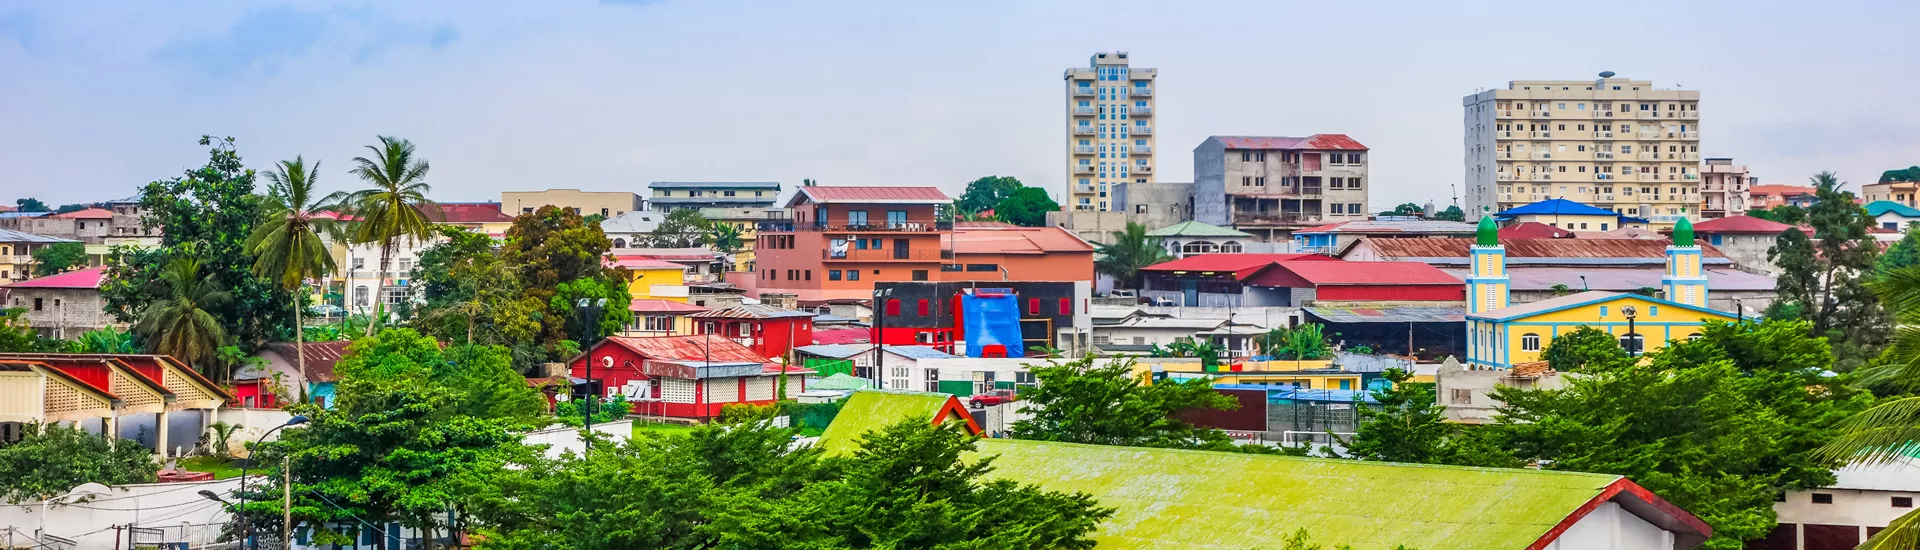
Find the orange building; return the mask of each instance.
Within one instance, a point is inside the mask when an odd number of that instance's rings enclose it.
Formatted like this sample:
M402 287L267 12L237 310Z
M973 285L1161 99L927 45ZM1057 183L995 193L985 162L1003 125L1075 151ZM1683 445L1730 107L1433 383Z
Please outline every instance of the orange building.
M957 230L951 222L940 221L952 199L934 187L869 187L803 186L786 205L791 219L761 222L756 236L757 272L743 285L756 293L793 293L801 302L871 298L875 281L1057 281L1093 279L1091 244L1058 227L1025 228L1002 224L964 224Z

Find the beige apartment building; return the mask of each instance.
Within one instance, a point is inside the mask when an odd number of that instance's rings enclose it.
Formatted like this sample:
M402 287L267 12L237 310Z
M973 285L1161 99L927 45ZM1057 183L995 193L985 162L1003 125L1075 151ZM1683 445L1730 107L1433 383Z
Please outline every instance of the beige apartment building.
M535 212L542 206L551 205L570 209L582 216L597 214L610 219L631 211L646 210L645 198L635 193L623 191L607 192L593 192L574 189L551 189L543 191L515 192L501 192L501 212L509 216Z
M1910 207L1917 207L1916 194L1920 194L1920 182L1884 182L1864 185L1860 188L1863 205L1881 201L1891 201Z
M1683 217L1699 219L1701 204L1699 91L1655 88L1652 82L1617 77L1605 71L1594 81L1511 81L1506 88L1485 91L1463 97L1465 132L1465 183L1470 221L1482 215L1552 198L1563 198L1649 220L1653 226L1668 226Z
M1066 101L1067 181L1063 211L1110 211L1125 208L1115 198L1116 186L1125 183L1152 183L1157 166L1154 160L1154 133L1157 128L1154 109L1157 69L1131 67L1127 52L1103 52L1092 55L1088 67L1068 68L1064 74Z
M1744 214L1749 208L1749 191L1758 178L1751 177L1747 166L1734 164L1732 158L1706 158L1702 167L1701 191L1702 201L1700 213L1702 218L1711 219Z

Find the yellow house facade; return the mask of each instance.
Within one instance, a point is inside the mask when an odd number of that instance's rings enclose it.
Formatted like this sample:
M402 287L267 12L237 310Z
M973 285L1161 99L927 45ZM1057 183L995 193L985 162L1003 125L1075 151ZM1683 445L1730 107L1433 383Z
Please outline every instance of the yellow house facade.
M1674 341L1697 338L1708 321L1738 321L1737 315L1706 308L1708 294L1707 281L1701 271L1701 248L1695 244L1690 221L1678 219L1673 234L1674 244L1667 247L1667 268L1662 280L1662 294L1671 300L1617 292L1588 291L1520 305L1508 305L1504 273L1504 252L1491 226L1483 220L1469 284L1469 294L1475 297L1466 315L1468 346L1467 368L1479 369L1508 369L1518 364L1539 361L1543 350L1556 336L1588 326L1612 334L1624 348L1637 354L1655 351Z
M660 299L683 303L687 302L688 292L685 283L686 266L660 260L642 259L617 260L613 266L626 269L630 296L634 299Z
M1189 361L1139 361L1135 363L1134 374L1151 381L1155 374L1164 374L1167 379L1178 380L1197 378L1210 378L1215 384L1230 385L1290 386L1306 389L1364 390L1364 374L1355 372L1344 372L1327 360L1243 362L1220 366L1213 369L1205 369L1197 358Z

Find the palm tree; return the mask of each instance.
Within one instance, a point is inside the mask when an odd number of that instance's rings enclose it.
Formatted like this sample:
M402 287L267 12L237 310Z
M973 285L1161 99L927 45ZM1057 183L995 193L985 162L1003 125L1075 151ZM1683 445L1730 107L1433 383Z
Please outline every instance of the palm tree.
M1117 284L1124 288L1139 289L1140 269L1173 259L1169 253L1159 245L1158 239L1148 236L1146 227L1140 223L1128 222L1123 231L1112 231L1112 242L1108 244L1097 244L1095 267L1097 272L1114 278Z
M373 158L354 157L355 168L349 172L369 183L371 187L344 195L338 199L357 220L352 229L353 242L362 243L380 242L379 288L384 290L391 254L403 238L410 244L428 239L432 234L432 222L426 211L439 208L427 196L431 187L423 180L431 165L426 160L415 158L415 146L408 140L380 135L380 146L365 146L374 153ZM371 335L380 318L380 301L375 301L375 323L368 324L367 335Z
M231 302L231 295L219 286L212 275L201 276L201 262L193 257L173 258L161 277L170 287L171 295L168 299L149 306L134 328L155 353L170 355L191 365L205 366L227 339L227 334L211 311Z
M1884 401L1841 422L1838 436L1817 452L1820 457L1847 463L1874 465L1890 463L1920 454L1920 396L1914 393L1920 389L1920 265L1889 270L1868 284L1895 318L1896 333L1884 357L1890 360L1884 364L1862 369L1859 373L1860 385L1905 396ZM1909 513L1889 523L1887 527L1858 548L1912 550L1920 547L1920 515Z
M323 238L340 240L342 233L335 219L317 215L324 207L313 194L320 164L317 160L310 170L298 156L294 160L277 162L274 170L265 174L270 183L266 211L246 243L246 250L256 258L251 271L294 294L296 371L304 374L304 324L301 316L306 306L304 289L306 280L319 278L333 272L336 266Z

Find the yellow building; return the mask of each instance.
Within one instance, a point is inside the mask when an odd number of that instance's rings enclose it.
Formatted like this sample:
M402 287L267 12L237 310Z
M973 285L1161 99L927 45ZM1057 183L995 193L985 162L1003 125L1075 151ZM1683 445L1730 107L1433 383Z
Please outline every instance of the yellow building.
M1495 213L1492 217L1511 223L1536 222L1571 231L1594 232L1612 231L1628 227L1646 228L1646 220L1624 215L1608 210L1569 200L1555 198L1520 206Z
M636 258L613 261L612 267L621 268L626 270L630 296L635 300L648 299L661 299L683 303L687 302L688 291L685 283L686 267L675 263L658 260Z
M1685 218L1678 221L1673 232L1674 244L1667 248L1667 270L1662 279L1662 293L1670 300L1623 293L1590 291L1514 306L1507 306L1503 249L1490 225L1483 219L1478 245L1473 248L1473 272L1468 282L1471 299L1466 317L1468 339L1467 366L1473 369L1509 369L1515 365L1541 360L1542 351L1555 337L1582 327L1592 327L1614 335L1626 349L1637 354L1656 351L1671 341L1695 338L1708 321L1737 321L1736 315L1707 308L1708 288L1701 270L1701 248L1695 244L1691 224Z
M604 192L583 191L576 189L551 189L542 191L502 191L500 211L510 216L535 212L541 207L550 205L568 209L581 216L598 215L610 219L632 211L646 210L646 201L640 195L627 191Z
M1119 185L1133 183L1145 184L1155 182L1154 137L1158 122L1154 112L1157 69L1131 67L1128 52L1099 52L1090 57L1088 66L1068 68L1064 72L1067 124L1066 139L1069 146L1066 199L1062 203L1062 211L1112 211L1124 208L1113 195Z
M33 252L60 243L80 243L76 240L39 235L4 229L0 229L0 285L15 281L22 281L32 277Z
M1210 378L1214 384L1227 385L1245 384L1250 385L1289 386L1307 389L1364 390L1364 377L1362 373L1342 371L1326 360L1244 362L1221 366L1211 370L1203 368L1199 359L1180 362L1135 362L1134 375L1150 378L1159 373L1171 380L1183 380L1197 378Z

